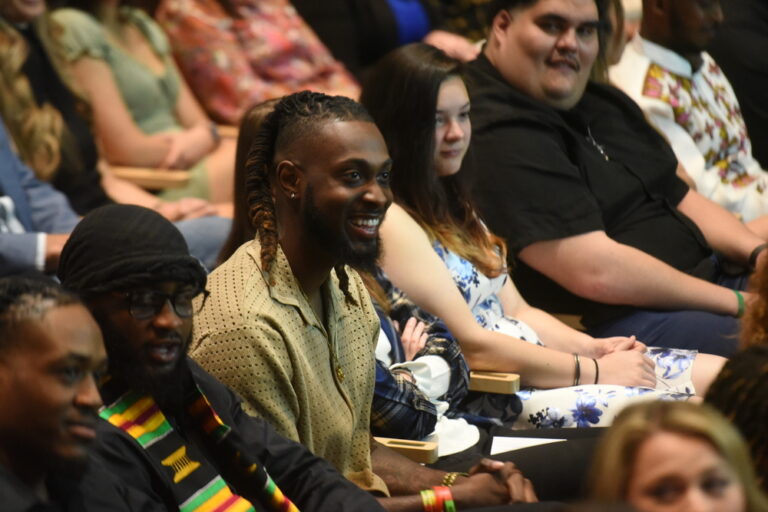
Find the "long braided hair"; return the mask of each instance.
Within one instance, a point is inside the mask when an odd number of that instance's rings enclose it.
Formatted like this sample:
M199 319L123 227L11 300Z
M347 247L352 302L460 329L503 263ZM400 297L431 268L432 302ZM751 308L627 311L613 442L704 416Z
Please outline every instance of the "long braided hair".
M260 240L261 248L261 267L264 272L269 273L276 255L278 240L277 222L274 202L271 189L271 180L274 175L276 165L274 158L279 149L284 147L303 137L310 137L322 123L332 121L357 121L374 122L362 105L349 98L305 91L283 97L265 119L251 146L246 163L245 191L250 222ZM355 303L348 290L349 279L343 265L336 265L334 269L339 280L339 284L348 302Z

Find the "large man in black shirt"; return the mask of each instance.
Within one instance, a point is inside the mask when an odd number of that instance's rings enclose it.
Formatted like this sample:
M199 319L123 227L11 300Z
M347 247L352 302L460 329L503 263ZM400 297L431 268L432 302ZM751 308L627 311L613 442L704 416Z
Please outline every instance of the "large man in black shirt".
M726 278L712 249L744 268L765 257L763 241L745 228L733 215L694 192L675 176L677 161L665 141L650 128L633 102L613 87L588 83L590 70L598 52L599 13L595 0L501 0L482 56L468 67L473 113L473 170L479 206L490 229L505 238L515 261L514 278L523 295L533 304L556 312L579 313L591 333L597 336L634 335L650 345L695 348L726 356L735 350L735 335L744 306L743 278Z

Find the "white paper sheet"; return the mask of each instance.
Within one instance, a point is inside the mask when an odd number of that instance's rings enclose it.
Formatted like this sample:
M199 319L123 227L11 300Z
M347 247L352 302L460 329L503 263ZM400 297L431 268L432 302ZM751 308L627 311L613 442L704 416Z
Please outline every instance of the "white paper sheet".
M491 455L495 455L497 454L529 447L552 443L565 441L564 439L544 438L514 437L494 437L492 442Z

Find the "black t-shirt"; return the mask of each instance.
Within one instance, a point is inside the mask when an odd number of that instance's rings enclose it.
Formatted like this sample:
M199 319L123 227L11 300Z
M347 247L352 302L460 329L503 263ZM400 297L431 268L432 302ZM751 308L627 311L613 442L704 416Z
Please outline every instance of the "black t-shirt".
M579 104L570 111L559 111L524 95L508 85L486 58L482 56L468 66L473 128L472 156L465 167L472 167L476 203L490 229L507 240L511 260L524 248L538 241L554 240L595 231L603 231L614 240L644 251L680 270L709 279L714 273L709 257L711 252L698 228L675 208L689 189L675 174L676 160L669 146L648 124L633 101L613 87L591 83ZM528 301L549 311L581 314L583 323L589 327L626 314L628 307L603 305L577 297L519 260L515 260L513 275L515 283Z
M19 30L28 43L29 53L21 71L27 76L38 106L48 103L61 113L65 125L61 139L61 160L56 170L51 185L66 195L72 207L79 215L83 215L96 208L112 202L106 194L101 185L101 176L97 168L98 154L90 127L78 111L76 98L60 79L33 27L30 26Z

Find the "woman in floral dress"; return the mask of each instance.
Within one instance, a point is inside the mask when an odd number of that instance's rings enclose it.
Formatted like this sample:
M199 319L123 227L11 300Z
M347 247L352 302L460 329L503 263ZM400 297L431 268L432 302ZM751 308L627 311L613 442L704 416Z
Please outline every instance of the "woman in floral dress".
M413 44L391 52L373 71L364 87L361 99L375 119L384 136L394 162L392 186L396 201L388 212L381 230L384 249L382 264L390 279L424 310L442 319L459 341L471 369L515 372L521 375L523 410L516 427L605 426L627 402L649 399L686 399L704 392L725 361L721 358L684 350L648 348L632 336L598 339L569 327L542 310L529 306L517 291L508 274L504 242L487 231L464 188L459 170L470 141L469 99L458 62L426 44Z

